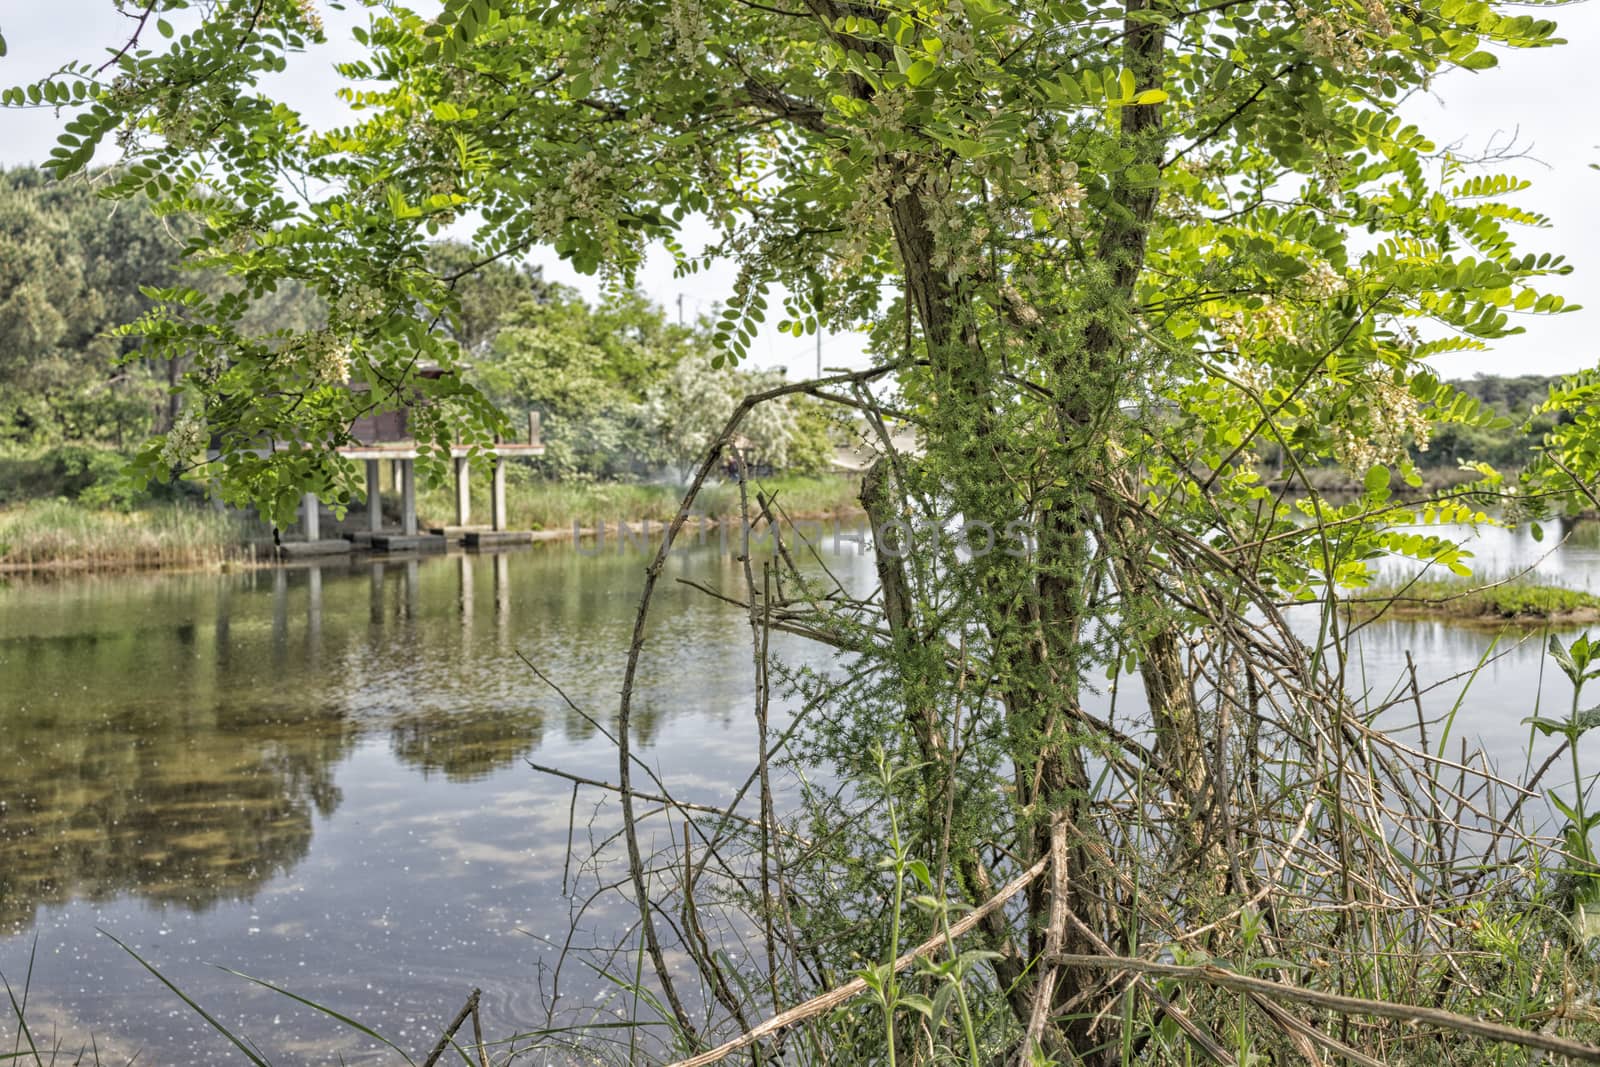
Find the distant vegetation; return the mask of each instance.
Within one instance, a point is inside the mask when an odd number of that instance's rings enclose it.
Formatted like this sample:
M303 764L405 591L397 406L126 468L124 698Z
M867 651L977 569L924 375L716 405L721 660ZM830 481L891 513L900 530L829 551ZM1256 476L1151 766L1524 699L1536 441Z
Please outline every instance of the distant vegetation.
M1502 470L1523 468L1532 461L1535 448L1562 417L1552 414L1533 414L1534 408L1545 402L1561 378L1535 375L1508 377L1480 375L1474 378L1454 380L1449 383L1511 420L1510 425L1500 429L1488 429L1452 424L1437 426L1427 452L1412 451L1414 460L1421 467L1440 466L1455 467L1466 460L1486 462Z
M114 332L152 306L139 287L185 285L220 293L230 282L174 268L183 238L181 223L157 219L139 204L112 205L96 196L94 179L54 183L32 167L0 171L0 508L38 499L64 499L95 508L126 509L199 497L196 488L135 489L117 478L125 455L149 435L168 431L180 413L183 360L143 360L136 342ZM782 373L713 369L708 333L700 323L678 325L636 291L618 293L597 308L524 266L496 263L464 275L455 289L462 303L458 320L440 325L469 352L472 376L522 433L530 410L540 412L547 452L528 473L547 479L626 483L665 468L681 467L701 452L742 395L774 385ZM743 430L746 458L772 469L801 475L826 470L833 454L828 425L814 405L798 400L761 409ZM321 301L307 290L287 287L251 311L255 330L306 329L327 317ZM447 276L473 265L470 250L447 242L433 245L433 270Z
M1524 578L1495 583L1479 579L1452 578L1448 579L1427 579L1359 590L1350 597L1350 605L1360 615L1382 614L1389 617L1426 617L1473 623L1498 624L1508 622L1537 626L1558 623L1578 625L1600 621L1600 596L1562 586L1540 583Z

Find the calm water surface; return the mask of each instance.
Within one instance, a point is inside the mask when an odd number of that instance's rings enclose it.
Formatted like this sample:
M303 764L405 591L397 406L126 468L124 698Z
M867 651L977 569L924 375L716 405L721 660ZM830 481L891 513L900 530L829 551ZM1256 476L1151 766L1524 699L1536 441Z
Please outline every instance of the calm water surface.
M226 1024L238 1026L279 1064L361 1061L366 1045L319 1014L215 969L220 963L337 1007L423 1054L472 986L483 987L485 1030L498 1035L544 1022L542 993L573 903L562 891L572 786L530 769L527 759L615 781L615 754L598 730L532 674L519 653L561 685L573 702L610 728L644 562L638 555L589 557L555 546L514 552L213 575L140 576L0 585L0 970L18 991L36 940L29 1013L37 1040L76 1044L91 1031L108 1063L142 1050L141 1062L178 1065L223 1062L234 1051L97 929L130 943ZM641 751L685 799L726 803L754 754L748 628L739 611L669 579L660 585L634 726ZM1455 729L1483 741L1509 771L1521 766L1535 700L1565 712L1566 684L1543 673L1540 640L1500 639L1501 656L1482 669ZM1410 650L1425 682L1474 667L1495 635L1429 622L1383 623L1366 630L1350 683L1382 697L1400 680ZM1583 589L1600 584L1600 536L1582 526L1562 545L1556 528L1538 545L1525 532L1489 531L1473 543L1488 574L1539 561L1540 572ZM742 566L708 548L675 555L666 578L688 577L738 593ZM615 828L615 807L602 792L583 790L576 809L579 838ZM828 565L860 591L871 588L870 562L848 548ZM616 900L586 916L590 928L613 935L628 924L631 906ZM832 654L795 641L774 642L785 661L827 669ZM1430 714L1447 712L1460 688L1453 683L1427 695Z

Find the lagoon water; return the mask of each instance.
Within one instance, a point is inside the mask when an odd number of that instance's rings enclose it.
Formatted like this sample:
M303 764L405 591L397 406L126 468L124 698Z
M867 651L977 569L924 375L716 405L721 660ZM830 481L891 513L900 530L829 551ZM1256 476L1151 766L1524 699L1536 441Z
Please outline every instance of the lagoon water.
M527 760L614 782L615 752L600 731L530 670L530 662L609 730L645 561L636 553L584 555L565 545L509 552L207 574L79 578L0 585L0 970L19 998L32 959L27 1012L34 1041L71 1054L92 1034L103 1063L207 1064L244 1058L110 938L123 940L225 1024L245 1034L276 1064L379 1061L371 1042L287 998L218 969L241 970L352 1015L421 1058L473 986L482 986L486 1035L543 1026L552 967L572 915L569 824L582 845L617 826L612 796L547 775ZM755 746L748 624L740 611L674 580L685 577L739 595L744 569L711 545L674 554L658 591L633 730L639 752L684 799L725 804L750 765ZM1536 700L1565 713L1565 681L1543 669L1542 638L1506 637L1478 676L1454 729L1483 743L1508 772L1521 768ZM1351 685L1383 695L1399 682L1410 650L1425 682L1473 669L1496 635L1435 622L1383 622L1365 629ZM1541 544L1524 532L1486 531L1473 544L1490 575L1527 565L1580 589L1600 585L1600 535L1586 526L1548 530ZM631 920L631 904L613 893L584 913L579 943L616 940ZM871 563L848 544L827 566L857 592L871 589ZM773 642L779 658L827 670L833 654L790 638ZM602 984L573 969L564 979L565 1006L595 998ZM1447 712L1461 686L1457 682L1428 693L1430 714Z

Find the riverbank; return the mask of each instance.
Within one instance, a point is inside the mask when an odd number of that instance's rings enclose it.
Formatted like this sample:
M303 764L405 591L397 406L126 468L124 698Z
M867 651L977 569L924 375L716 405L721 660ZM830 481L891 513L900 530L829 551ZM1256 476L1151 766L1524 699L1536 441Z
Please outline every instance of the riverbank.
M1566 587L1518 579L1494 583L1464 579L1430 579L1412 583L1369 588L1347 599L1352 613L1360 617L1432 619L1487 626L1512 625L1533 628L1568 625L1585 625L1600 622L1600 596Z
M202 569L246 564L272 558L271 529L244 514L220 514L198 503L161 503L126 510L95 508L81 501L29 500L0 509L0 573L81 572L147 569ZM571 539L574 528L671 521L681 504L683 488L666 484L568 483L529 480L508 485L507 506L510 529L534 531L539 541ZM858 481L848 476L782 476L752 482L752 509L755 489L775 498L783 514L792 519L859 515ZM709 518L737 518L740 508L738 483L726 482L705 486L697 501L694 514ZM418 516L423 528L454 524L455 497L449 487L434 487L418 494ZM365 529L365 511L358 505L339 523L325 529L324 536L339 536L341 530ZM476 518L489 516L488 488L479 486L471 504ZM385 510L398 522L398 499L385 492Z

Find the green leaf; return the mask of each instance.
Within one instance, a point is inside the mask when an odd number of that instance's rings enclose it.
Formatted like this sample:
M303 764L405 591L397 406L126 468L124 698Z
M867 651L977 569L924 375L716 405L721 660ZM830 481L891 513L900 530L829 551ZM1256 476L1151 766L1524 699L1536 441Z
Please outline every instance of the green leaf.
M1489 52L1480 50L1471 53L1461 60L1459 64L1463 68L1471 70L1482 70L1491 68L1497 65L1498 61L1496 56Z
M158 18L156 24L158 32L165 38L171 38L174 34L174 30L171 24L165 19Z
M921 59L912 63L906 70L906 76L909 83L913 86L919 86L935 71L936 67L930 60Z
M1530 726L1546 737L1565 732L1565 723L1561 721L1535 716L1522 719L1522 724Z
M1368 469L1364 478L1364 485L1366 493L1370 496L1387 497L1391 480L1391 472L1386 466L1377 465Z
M924 861L917 859L912 859L906 864L907 868L920 883L930 891L934 888L929 869Z

